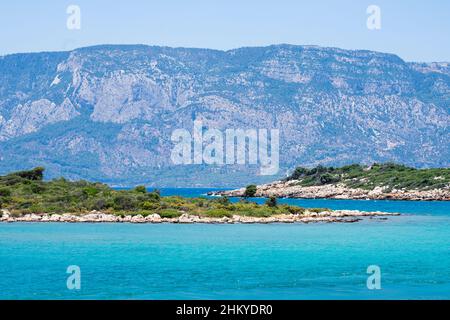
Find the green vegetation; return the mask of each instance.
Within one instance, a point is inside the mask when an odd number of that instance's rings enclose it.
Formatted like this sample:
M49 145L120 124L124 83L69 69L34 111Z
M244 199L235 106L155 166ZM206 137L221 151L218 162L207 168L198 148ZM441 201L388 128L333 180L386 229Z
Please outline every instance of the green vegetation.
M246 188L244 195L244 197L254 197L256 194L257 190L257 186L255 185L248 185Z
M277 198L275 196L271 196L267 199L265 204L269 207L277 207Z
M415 189L422 190L426 190L442 188L450 186L450 168L418 169L408 167L392 163L380 164L377 163L370 166L364 166L356 164L345 166L338 168L319 166L309 169L300 167L296 168L292 175L286 179L287 181L294 180L299 180L299 185L304 186L313 186L340 183L352 188L373 189L376 187L386 187L386 191L394 189L405 189L410 190Z
M231 203L227 196L213 199L201 198L184 198L177 196L161 197L158 190L148 192L144 186L138 186L130 190L115 190L104 184L84 181L71 181L61 178L48 181L43 180L44 168L37 168L32 170L13 173L0 177L0 208L6 208L15 216L33 213L38 214L46 213L50 214L59 213L83 214L95 210L122 216L140 214L144 216L156 213L165 218L175 218L185 213L202 217L212 217L217 218L230 217L234 215L260 217L266 217L279 214L301 214L306 210L300 207L285 205L279 205L276 198L271 196L266 205L259 205L244 199L236 203ZM252 194L256 188L251 187Z

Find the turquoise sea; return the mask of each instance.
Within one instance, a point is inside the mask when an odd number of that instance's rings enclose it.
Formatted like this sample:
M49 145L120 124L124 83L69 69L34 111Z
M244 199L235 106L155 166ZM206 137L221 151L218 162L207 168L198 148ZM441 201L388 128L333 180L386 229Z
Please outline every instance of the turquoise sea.
M0 299L450 299L450 202L365 201L341 200L284 200L280 201L307 207L321 207L400 212L403 216L391 217L386 220L370 219L351 224L198 225L149 224L52 224L26 223L0 224ZM66 270L69 265L78 265L81 271L81 290L68 290L66 284L67 276ZM381 290L367 290L367 268L372 264L381 268ZM179 194L185 196L196 196L206 193L207 189L162 189L163 194Z

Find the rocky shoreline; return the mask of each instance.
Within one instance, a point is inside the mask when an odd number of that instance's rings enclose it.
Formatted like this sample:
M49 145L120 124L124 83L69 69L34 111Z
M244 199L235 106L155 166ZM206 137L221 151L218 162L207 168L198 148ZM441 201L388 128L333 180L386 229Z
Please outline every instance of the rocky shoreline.
M364 200L398 200L421 201L450 201L450 188L427 190L397 190L393 189L388 192L385 188L379 187L372 190L368 190L357 188L349 188L342 184L333 184L318 186L312 186L306 187L298 185L298 181L295 180L291 181L281 181L257 186L255 197L267 197L274 196L278 198L322 199L341 199ZM244 196L245 188L235 190L215 192L209 194L214 195L236 197L240 197Z
M0 222L8 223L21 222L38 222L43 223L47 222L74 223L166 223L193 224L193 223L206 224L234 224L238 223L247 224L290 223L305 223L324 222L331 223L335 222L348 223L358 222L365 217L373 218L400 215L397 213L375 212L366 212L354 210L346 210L324 211L319 213L306 210L303 214L291 214L279 215L268 217L259 217L239 216L216 218L201 217L187 214L183 214L179 217L175 218L163 218L156 214L149 215L145 217L141 215L133 215L119 216L95 211L85 214L29 214L19 217L13 217L8 210L2 209L1 212Z

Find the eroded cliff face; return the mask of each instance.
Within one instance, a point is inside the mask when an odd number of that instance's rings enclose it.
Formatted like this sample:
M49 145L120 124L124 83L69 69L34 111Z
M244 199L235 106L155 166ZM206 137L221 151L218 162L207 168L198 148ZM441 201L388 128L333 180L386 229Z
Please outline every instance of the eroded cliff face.
M305 46L278 45L258 48L243 48L229 51L139 46L100 46L80 49L70 52L8 55L0 59L0 173L38 165L47 166L50 177L61 175L77 178L97 179L118 184L148 183L156 185L198 186L202 185L235 186L251 182L270 181L277 177L257 177L257 168L245 166L173 166L169 157L173 146L169 138L174 129L192 130L194 119L202 119L204 127L222 129L280 129L280 174L297 165L338 165L356 162L394 161L416 166L449 166L450 152L450 68L448 63L407 63L394 55L365 51L355 51Z
M38 131L47 125L63 121L67 121L81 115L67 97L61 104L56 104L46 99L41 99L23 104L19 104L13 109L10 117L7 121L3 121L0 137L0 141L4 141L16 137L26 135L26 134Z

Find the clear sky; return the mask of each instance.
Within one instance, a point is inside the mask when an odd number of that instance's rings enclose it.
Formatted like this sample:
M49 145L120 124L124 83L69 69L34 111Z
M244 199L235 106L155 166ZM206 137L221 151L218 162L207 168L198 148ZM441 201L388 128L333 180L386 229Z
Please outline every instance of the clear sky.
M450 0L444 0L300 0L138 0L2 0L0 4L0 55L19 52L70 50L74 48L98 44L140 44L228 49L246 46L258 46L283 43L320 45L350 49L366 49L394 53L408 61L450 61ZM69 16L66 12L68 5L78 5L81 10L81 30L69 30L65 24ZM381 30L368 30L366 23L369 16L366 12L368 5L377 5L381 10Z

